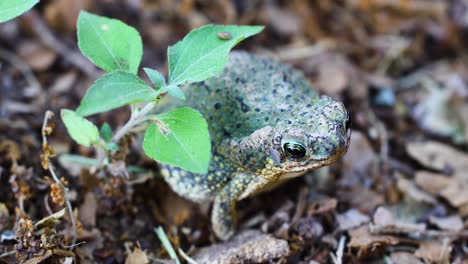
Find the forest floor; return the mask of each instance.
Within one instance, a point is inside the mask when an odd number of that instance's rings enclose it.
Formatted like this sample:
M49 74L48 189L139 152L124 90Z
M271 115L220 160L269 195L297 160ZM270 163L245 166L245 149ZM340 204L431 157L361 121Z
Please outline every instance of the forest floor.
M374 0L293 1L226 0L142 1L44 0L30 12L0 26L0 246L1 262L50 263L70 263L74 258L81 263L175 263L154 231L160 225L181 262L198 263L445 263L468 264L468 44L468 0ZM82 9L101 15L119 19L136 28L143 37L144 51L142 65L167 73L166 48L179 40L192 29L208 23L266 25L262 33L241 43L235 48L273 56L300 69L319 91L344 102L352 117L352 137L348 153L336 163L304 177L299 177L272 191L244 200L238 205L240 230L235 239L224 243L217 241L211 229L208 205L198 205L181 198L170 190L158 173L158 165L144 155L138 143L142 135L126 136L115 163L116 169L99 170L81 167L60 158L64 154L94 155L92 150L79 146L72 141L59 117L60 108L76 109L86 90L102 73L79 52L76 42L76 19ZM42 164L49 161L68 189L67 198L75 212L76 224L68 214L48 217L64 208L64 193ZM107 122L114 128L123 125L130 116L127 108L92 117L95 124ZM43 152L43 128L46 128L47 154ZM43 127L47 110L54 114ZM28 247L21 246L15 238L28 242ZM78 245L71 249L75 231Z

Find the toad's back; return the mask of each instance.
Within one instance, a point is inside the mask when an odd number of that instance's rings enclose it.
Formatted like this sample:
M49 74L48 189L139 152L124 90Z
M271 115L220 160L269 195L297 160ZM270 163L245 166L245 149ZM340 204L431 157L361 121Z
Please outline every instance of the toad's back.
M259 128L288 121L298 115L304 107L320 103L317 93L313 90L299 71L293 70L290 66L269 58L252 55L245 52L232 52L224 72L217 77L212 78L204 82L189 85L185 90L187 100L186 104L200 111L203 115L207 119L214 147L225 137L238 138L248 135Z

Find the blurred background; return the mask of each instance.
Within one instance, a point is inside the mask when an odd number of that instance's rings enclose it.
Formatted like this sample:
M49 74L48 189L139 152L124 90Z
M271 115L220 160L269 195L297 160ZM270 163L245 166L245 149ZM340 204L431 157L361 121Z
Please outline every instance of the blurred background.
M290 253L274 252L277 263L333 263L330 254L335 253L341 237L346 238L345 263L467 263L468 169L468 0L221 0L159 0L43 0L29 12L0 26L0 231L14 230L21 215L15 209L22 203L29 218L38 220L48 215L46 208L50 183L44 180L45 171L40 168L41 128L45 111L50 110L57 114L61 108L75 109L89 86L103 73L80 53L76 41L76 22L80 10L119 19L136 28L142 36L144 51L142 67L151 67L167 74L166 50L191 30L208 23L221 24L266 25L262 33L241 43L237 48L272 56L301 70L319 91L344 102L351 114L353 133L349 152L340 162L309 177L297 178L286 186L240 204L240 220L246 226L272 234L278 239L288 241ZM162 224L176 248L180 247L190 253L199 247L208 247L215 243L210 228L208 210L178 198L162 181L144 173L132 174L130 181L114 175L97 176L95 171L60 164L59 174L68 180L74 207L78 208L82 227L80 240L90 241L75 252L82 261L105 263L123 263L138 241L150 259L168 258L151 229ZM59 119L54 118L55 133L50 136L50 143L57 153L92 154L89 149L79 147L71 141ZM124 161L156 172L158 166L142 155L137 142L128 139ZM109 122L114 127L124 124L128 117L127 108L93 117L95 123ZM387 231L386 236L372 234L358 227L369 222ZM14 243L1 236L0 253L10 251ZM412 236L416 231L423 236ZM65 235L68 227L62 227Z

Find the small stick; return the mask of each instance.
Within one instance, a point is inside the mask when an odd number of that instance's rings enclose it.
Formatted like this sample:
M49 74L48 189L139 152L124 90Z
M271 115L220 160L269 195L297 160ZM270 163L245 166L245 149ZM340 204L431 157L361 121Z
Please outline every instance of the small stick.
M13 255L18 251L14 250L12 251L6 252L0 255L0 259L6 257Z
M46 160L47 158L48 168L49 172L53 179L60 187L63 191L64 193L64 197L67 208L68 209L72 225L73 235L72 243L71 244L70 248L72 248L72 250L75 245L76 247L77 235L77 229L75 217L73 211L70 200L68 198L68 189L57 176L54 170L53 165L47 155L45 155ZM46 132L48 121L53 115L54 114L50 110L46 110L42 126L42 137L43 143L42 141L43 146L48 144L47 143L47 134Z

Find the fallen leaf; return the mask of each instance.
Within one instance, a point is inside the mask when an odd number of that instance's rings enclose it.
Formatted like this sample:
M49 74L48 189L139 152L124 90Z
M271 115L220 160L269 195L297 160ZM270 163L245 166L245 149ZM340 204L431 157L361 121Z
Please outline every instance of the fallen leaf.
M363 212L368 213L373 212L376 207L384 203L384 199L383 195L374 191L364 187L365 186L358 185L352 189L348 192L339 192L340 197L340 201L346 201L350 203L351 207L356 208Z
M266 234L252 230L248 230L240 233L229 241L222 243L213 245L200 249L192 258L199 264L207 263L212 264L246 263L261 263L268 262L274 259L288 256L290 253L289 247L287 241L278 239Z
M425 260L432 263L450 263L449 259L450 257L450 253L452 250L452 245L448 239L444 239L443 241L430 241L422 242L419 247L415 252L414 255Z
M468 188L467 183L458 181L452 181L447 187L442 190L441 189L440 195L446 199L450 204L456 207L461 207L467 204L468 204L468 192L466 191Z
M59 222L60 224L60 219L65 215L66 211L65 207L64 209L61 210L38 221L34 226L37 229L44 227L47 228L54 228Z
M141 250L142 249L136 247L132 253L126 258L125 264L142 264L149 263L149 260L145 252Z
M463 222L460 216L456 215L451 215L453 216L441 217L430 216L429 221L431 223L435 225L439 228L444 230L457 231L461 231L463 228Z
M415 175L415 183L421 188L425 191L430 193L434 195L439 195L440 192L449 185L452 180L453 182L453 178L439 173L435 173L426 171L417 171Z
M368 215L362 214L359 210L355 209L350 209L344 213L340 214L337 215L337 219L339 226L340 230L348 230L357 227L370 221L370 217Z
M407 195L416 201L420 202L424 202L432 204L434 204L437 202L435 198L431 195L418 188L414 183L408 180L401 177L400 177L397 182L397 186L401 192L405 195Z
M400 234L417 233L426 230L426 224L417 224L398 220L392 213L391 211L383 207L379 207L376 211L373 217L373 224L372 229L384 233Z
M422 85L427 88L428 92L426 96L420 100L418 105L412 110L413 117L422 128L432 133L451 138L455 143L462 143L464 140L464 125L462 122L462 117L458 114L457 109L463 101L453 99L454 90L448 87L439 85L436 81L430 78L422 78Z
M468 169L468 155L464 152L458 150L445 144L440 143L435 141L429 141L425 142L416 142L408 143L407 150L410 156L417 160L425 166L437 170L442 171L446 170L453 171L454 175L463 178L468 177L464 174Z
M395 245L399 243L399 239L393 236L383 235L374 235L369 232L369 228L366 226L362 226L356 229L348 231L351 239L348 245L349 247L358 249L358 257L361 257L372 254L375 251L379 251L379 249L388 245Z
M390 254L390 258L393 263L398 264L423 264L414 254L406 252L393 252Z

